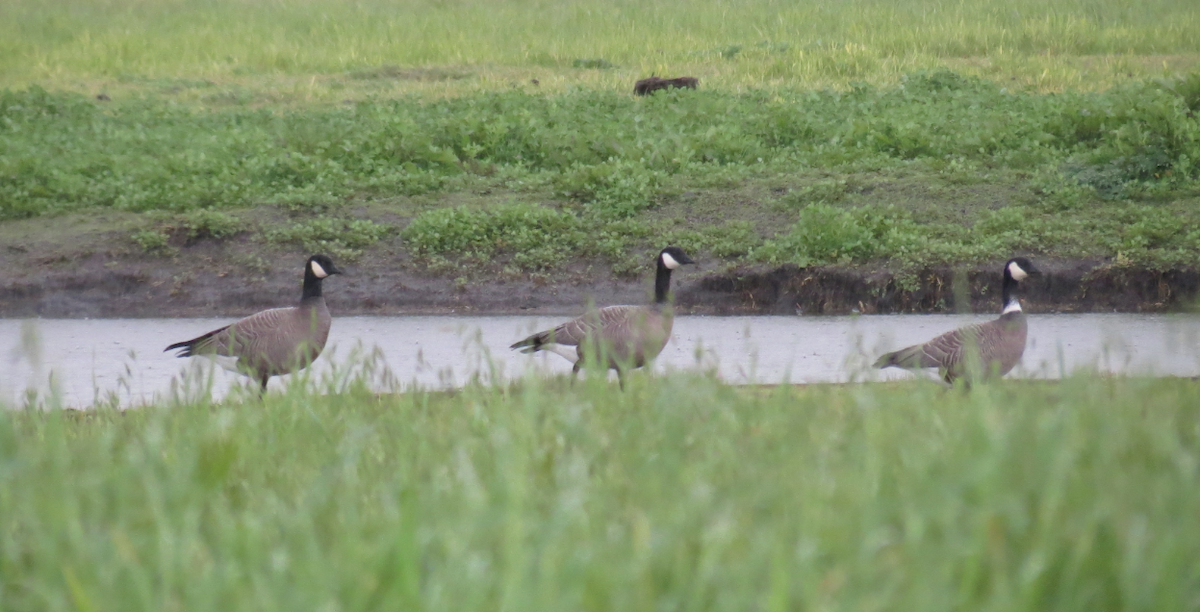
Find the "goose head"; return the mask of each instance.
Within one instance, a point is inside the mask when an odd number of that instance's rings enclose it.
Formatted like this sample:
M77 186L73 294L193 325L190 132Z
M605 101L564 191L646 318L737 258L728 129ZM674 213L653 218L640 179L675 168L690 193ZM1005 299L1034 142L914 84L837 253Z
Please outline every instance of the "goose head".
M315 254L310 257L307 262L305 271L306 277L311 275L317 279L323 279L332 274L341 274L343 271L336 267L330 257L323 254Z
M658 259L659 265L663 266L669 270L673 270L684 264L692 264L696 263L680 248L675 246L668 246L660 252Z
M1011 278L1016 281L1024 281L1028 276L1041 274L1040 270L1035 267L1029 259L1022 257L1017 257L1009 260L1005 265L1004 274L1006 278Z

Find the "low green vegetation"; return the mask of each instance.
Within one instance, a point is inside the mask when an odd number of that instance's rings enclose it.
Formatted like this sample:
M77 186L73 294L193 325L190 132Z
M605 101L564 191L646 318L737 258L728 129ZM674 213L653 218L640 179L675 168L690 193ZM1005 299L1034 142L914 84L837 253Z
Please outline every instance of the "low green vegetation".
M1078 3L914 0L854 0L783 5L774 0L752 0L736 6L658 1L610 3L466 0L466 4L357 2L247 3L239 1L115 0L108 2L14 0L0 4L0 237L34 261L64 261L98 252L170 259L197 244L237 242L237 257L324 249L340 259L384 257L465 282L495 275L552 277L569 267L634 276L645 269L645 254L670 241L724 265L862 265L908 271L933 265L972 265L1013 252L1160 268L1200 265L1200 180L1200 5L1186 0ZM650 74L699 76L701 89L633 97L632 83ZM61 234L39 242L38 220L53 218ZM64 224L93 232L79 241Z
M405 230L403 235L410 249L417 255L445 265L450 257L457 261L487 262L499 254L511 255L510 265L519 270L540 271L559 265L577 252L590 250L585 245L587 237L579 217L567 212L526 204L507 204L486 209L452 208L435 209L418 215Z
M864 86L850 92L812 91L781 95L683 92L639 99L591 90L546 97L514 92L445 100L406 99L361 103L352 108L275 112L244 109L201 111L148 102L105 108L80 96L34 89L0 93L0 140L6 153L0 159L0 214L9 219L98 207L140 211L230 207L289 197L289 193L346 195L432 192L480 176L508 184L548 176L563 194L622 218L646 209L671 179L684 182L723 169L735 168L741 176L859 165L888 167L916 160L942 165L979 166L1060 173L1106 197L1155 196L1192 183L1200 176L1200 75L1163 83L1146 83L1107 92L1051 95L1008 91L999 85L946 72L914 74L899 86L880 89Z
M800 220L786 233L773 240L765 240L757 254L759 260L774 263L791 262L799 265L864 263L887 257L907 264L931 264L986 261L999 253L1038 252L1046 245L1055 245L1057 254L1082 258L1117 254L1123 262L1162 267L1200 264L1200 231L1190 222L1182 223L1177 211L1150 205L1131 205L1078 214L1057 214L1042 207L1016 205L985 212L970 227L959 224L936 225L916 223L911 212L891 207L839 208L823 204L811 204L800 210Z
M174 214L163 211L153 211L144 215L146 227L134 231L131 237L142 250L149 253L172 254L178 250L171 246L173 241L186 245L202 240L221 240L231 237L248 229L237 216L219 210L207 209L197 209L186 212Z
M188 240L196 240L209 238L218 240L232 236L245 229L239 219L235 216L221 211L209 209L197 209L178 216L179 228L186 236Z
M1150 266L1195 265L1200 259L1195 198L1200 192L1200 75L1132 84L1102 92L1049 94L1010 90L996 83L942 71L910 74L895 86L784 92L670 92L639 100L625 94L583 90L547 95L510 91L437 99L415 97L277 111L238 107L206 110L148 100L106 106L73 94L31 89L0 94L0 217L17 219L99 209L146 213L154 230L138 229L132 239L148 252L171 253L164 240L222 239L244 229L269 244L357 257L378 241L399 234L403 248L436 271L487 260L515 274L550 272L575 256L590 257L623 274L638 271L642 252L665 240L732 263L860 264L887 261L898 267L980 262L1013 251L1069 257L1097 257ZM235 211L270 205L287 215L282 223L240 223ZM994 188L1003 193L982 207L961 203L955 191ZM922 181L932 204L888 189L914 177ZM341 211L355 201L367 208Z
M351 260L355 259L361 254L363 249L372 245L395 231L392 227L366 219L356 219L319 217L310 220L288 224L282 227L265 230L265 238L270 242L283 245L297 246L309 253L325 253L338 259Z
M1195 381L1078 377L1058 383L1011 381L951 391L930 383L735 389L698 375L660 377L633 376L628 393L599 378L575 384L528 379L513 387L472 385L453 393L374 394L351 381L317 394L301 383L259 402L247 396L216 405L197 398L123 412L102 408L88 413L0 411L0 595L9 610L294 610L298 609L527 610L859 610L871 608L937 610L1181 610L1200 600L1197 469L1200 464L1200 387Z

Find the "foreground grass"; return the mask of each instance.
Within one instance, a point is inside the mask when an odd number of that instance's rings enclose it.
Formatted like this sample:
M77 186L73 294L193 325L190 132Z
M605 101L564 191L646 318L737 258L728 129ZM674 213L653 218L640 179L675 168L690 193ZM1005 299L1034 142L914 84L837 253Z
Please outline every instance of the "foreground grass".
M1200 601L1197 468L1200 464L1200 388L1194 381L1072 378L1058 384L1006 382L963 393L923 384L737 390L700 377L634 379L628 394L595 380L568 390L532 379L515 388L470 387L451 395L417 393L383 397L352 391L323 396L294 392L244 404L189 403L118 413L0 413L0 595L7 610L182 609L686 610L709 609L1131 610L1190 609Z

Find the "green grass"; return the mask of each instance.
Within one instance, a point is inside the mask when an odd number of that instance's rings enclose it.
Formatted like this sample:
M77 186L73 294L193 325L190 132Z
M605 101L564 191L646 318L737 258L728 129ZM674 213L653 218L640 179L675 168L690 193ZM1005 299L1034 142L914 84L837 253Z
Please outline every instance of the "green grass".
M513 0L461 3L304 0L297 2L110 0L105 2L13 0L0 5L0 211L0 226L21 219L131 211L145 218L118 225L103 250L175 256L194 243L234 241L260 249L325 249L349 260L378 253L409 255L420 267L462 278L482 262L495 262L480 274L548 275L582 258L626 275L638 271L641 254L667 239L728 264L886 264L896 268L975 263L1012 251L1158 267L1192 266L1200 260L1196 198L1200 192L1200 6L1188 0L1156 0L1133 7L1111 0L1005 3L943 0L713 3L664 1L605 4ZM633 80L651 74L696 74L702 90L635 99L629 94ZM920 193L883 190L920 181ZM27 224L0 234L30 236Z
M1105 258L1154 267L1195 265L1200 259L1196 196L1200 191L1200 75L1130 84L1106 91L1053 94L1011 90L996 83L945 71L912 73L896 86L780 92L677 92L639 100L623 93L583 90L547 95L519 91L478 93L450 98L411 97L363 102L340 108L316 107L270 110L241 106L201 109L151 99L101 104L74 94L32 89L0 93L0 218L16 219L104 209L145 213L147 220L128 240L148 252L168 254L199 239L220 240L247 230L259 242L358 257L379 241L398 234L407 253L434 271L491 261L513 274L548 273L577 256L599 261L624 274L636 270L639 252L666 240L731 263L862 264L890 262L897 267L974 263L1013 251L1078 258ZM869 186L881 177L921 176L936 205ZM988 206L969 210L953 190L994 185L1002 191ZM284 223L241 223L233 212L268 205L285 212ZM709 191L707 219L671 211L697 189ZM775 185L771 193L748 204L738 194L752 185Z
M1200 602L1197 470L1200 460L1200 387L1195 381L1081 377L1054 383L1007 381L963 392L925 383L759 389L727 387L702 376L634 378L628 393L597 379L573 386L529 379L510 389L475 385L456 392L375 396L354 386L325 396L297 388L256 400L186 401L123 412L0 412L0 600L6 610L294 610L298 609L515 610L1185 610Z
M798 91L785 94L708 92L657 95L644 100L610 92L580 91L545 97L521 92L488 93L443 100L413 97L360 103L348 108L270 111L245 108L202 111L149 100L106 107L79 96L36 89L0 92L0 218L18 218L96 206L139 211L244 205L297 196L416 193L471 187L473 177L494 177L503 185L547 179L562 195L589 205L609 217L626 217L648 207L674 176L693 185L724 169L728 179L812 168L837 168L855 164L891 167L916 159L947 165L1018 169L1065 175L1107 197L1160 194L1200 178L1200 73L1169 81L1140 83L1100 93L1043 94L1013 91L988 81L942 71L911 74L898 86L879 88L863 85L850 92Z
M149 0L66 1L10 0L0 6L0 86L50 84L72 88L199 89L198 97L216 95L335 101L348 88L358 93L380 87L391 92L415 88L440 93L503 88L538 77L547 88L564 89L579 83L628 91L636 77L657 73L691 72L716 89L794 85L821 87L857 81L893 82L906 72L945 66L1046 89L1103 88L1132 76L1143 78L1194 66L1200 57L1200 8L1189 0L1152 0L1133 6L1117 0L1019 0L1001 5L985 0L950 2L943 0L845 0L798 3L764 0L737 3L623 0L602 5L581 1L553 2L544 0L468 1L458 3L308 0L280 2Z

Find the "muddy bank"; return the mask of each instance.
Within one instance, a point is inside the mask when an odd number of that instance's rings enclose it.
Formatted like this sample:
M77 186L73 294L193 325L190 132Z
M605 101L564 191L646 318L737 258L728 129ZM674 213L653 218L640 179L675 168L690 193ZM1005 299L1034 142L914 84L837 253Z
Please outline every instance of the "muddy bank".
M293 303L299 295L301 267L310 249L342 248L347 260L334 257L350 274L330 280L326 295L334 312L348 315L457 314L577 314L590 299L601 304L645 302L652 292L654 246L637 231L618 236L630 258L617 266L627 270L634 257L646 263L637 279L613 275L608 259L556 256L543 276L517 272L534 266L508 265L514 254L509 246L485 251L491 255L452 253L421 259L402 234L416 216L431 209L456 207L483 210L525 200L558 209L565 204L554 190L516 192L490 188L322 204L317 209L267 203L229 210L223 221L198 221L184 213L156 214L104 209L0 223L0 317L152 317L235 316ZM796 225L809 200L831 198L840 208L897 207L951 234L987 222L1006 206L1041 223L1050 217L1037 206L1043 196L1024 174L1002 173L982 182L949 183L938 173L906 170L902 173L831 174L824 172L771 176L720 187L688 189L665 198L641 216L646 231L674 233L695 243L697 266L688 266L675 277L676 301L682 311L698 314L796 314L996 312L1002 260L962 269L944 266L901 275L880 265L818 268L740 266L703 249L727 252L730 245L757 245ZM1193 307L1200 282L1200 268L1157 270L1116 265L1096 243L1125 244L1119 225L1127 221L1131 204L1096 200L1082 206L1103 230L1031 248L1030 254L1047 275L1031 280L1023 296L1032 312L1160 312ZM1171 250L1161 245L1146 249L1132 261L1198 261L1200 250ZM1156 205L1155 212L1183 222L1200 206L1200 197ZM348 229L351 221L367 221L389 229L379 236ZM166 244L143 241L145 233Z
M801 268L789 265L771 269L750 269L706 276L694 285L680 289L680 302L687 305L703 303L705 312L724 314L873 314L960 312L987 312L999 309L1000 262L968 269L936 268L900 280L890 271L835 267ZM1043 274L1024 281L1020 295L1029 312L1167 312L1194 308L1200 286L1200 271L1192 269L1159 271L1141 268L1115 267L1100 261L1038 261Z
M49 318L237 316L294 302L299 292L299 265L282 256L267 269L251 273L218 258L200 255L169 260L146 258L112 258L97 254L71 261L30 267L5 267L0 273L0 317L45 317ZM826 267L814 268L797 267L718 269L714 266L685 269L675 282L676 302L681 311L694 314L802 314L988 312L999 308L999 263L966 270L932 269L901 279L883 269ZM576 314L590 298L601 304L643 302L651 292L652 278L622 279L584 267L551 280L454 279L432 276L383 258L348 265L349 274L327 283L326 295L332 309L339 315L469 314ZM1193 308L1200 288L1200 270L1160 271L1112 266L1096 261L1038 261L1045 274L1028 282L1023 297L1029 312L1163 312Z

